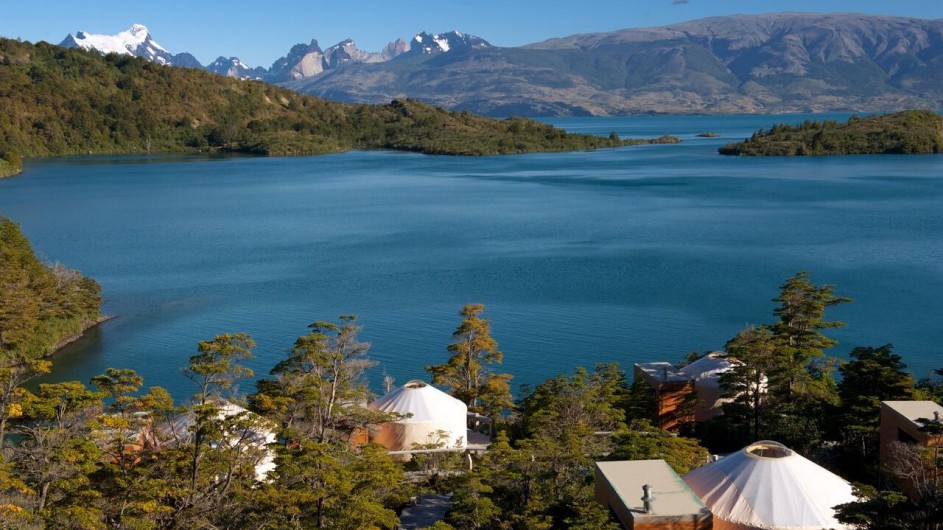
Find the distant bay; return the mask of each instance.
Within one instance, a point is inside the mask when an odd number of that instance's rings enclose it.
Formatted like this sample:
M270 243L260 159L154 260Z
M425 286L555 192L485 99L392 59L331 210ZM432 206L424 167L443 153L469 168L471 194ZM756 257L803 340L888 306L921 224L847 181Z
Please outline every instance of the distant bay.
M251 333L258 342L253 368L263 376L285 353L310 322L358 313L378 367L370 376L377 391L384 370L400 383L427 376L422 367L442 360L463 303L483 302L515 383L535 383L579 365L616 361L629 371L633 362L681 359L688 351L718 349L748 323L768 322L779 285L798 270L810 271L815 282L835 284L839 293L856 299L829 314L849 324L832 334L842 342L833 352L842 357L854 346L893 343L918 378L943 365L938 353L943 336L943 156L878 156L756 159L718 156L717 147L775 123L803 121L807 115L578 118L551 120L570 131L638 137L677 134L685 143L586 152L477 158L429 156L394 152L359 152L306 158L80 157L27 161L23 175L0 181L0 213L18 221L42 257L77 268L102 283L106 313L117 316L56 355L52 379L88 379L112 366L138 369L148 385L164 385L179 399L193 392L179 372L201 339L232 330ZM816 118L847 119L839 114Z

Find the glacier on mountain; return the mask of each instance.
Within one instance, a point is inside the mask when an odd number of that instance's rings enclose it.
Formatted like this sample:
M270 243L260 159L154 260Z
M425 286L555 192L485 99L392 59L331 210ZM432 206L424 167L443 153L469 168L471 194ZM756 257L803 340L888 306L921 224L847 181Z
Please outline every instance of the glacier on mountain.
M141 24L134 24L130 28L115 35L94 34L79 30L75 35L70 34L59 44L65 47L89 50L95 50L103 54L114 53L139 57L164 65L202 68L201 64L190 53L173 54L153 40L147 27Z

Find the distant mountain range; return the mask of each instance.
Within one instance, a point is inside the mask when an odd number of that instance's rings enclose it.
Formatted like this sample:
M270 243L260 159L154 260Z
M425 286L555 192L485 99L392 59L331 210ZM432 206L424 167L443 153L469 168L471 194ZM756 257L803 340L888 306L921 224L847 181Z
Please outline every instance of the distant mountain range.
M191 68L201 68L226 77L260 79L274 83L306 79L340 67L355 64L368 64L386 62L404 54L427 55L463 49L482 49L493 47L482 39L455 31L441 34L418 33L410 43L400 39L389 43L379 52L368 52L360 50L352 39L348 39L322 50L314 38L307 44L301 43L292 47L287 55L276 60L269 69L247 65L237 57L219 57L205 67L190 53L172 54L154 40L146 26L135 23L131 28L116 35L91 34L81 31L69 35L59 44L65 47L99 51L104 54L113 53L141 57L159 64Z
M385 102L405 96L454 109L465 109L487 115L596 115L646 113L719 113L859 111L884 111L918 107L938 109L943 105L943 20L862 15L781 13L767 15L716 17L662 27L569 36L515 48L494 47L483 39L455 31L442 34L419 33L408 43L399 39L378 53L362 52L349 40L321 51L316 41L297 45L268 69L250 68L234 58L218 60L206 68L222 75L259 78L305 93L348 102ZM171 54L156 44L143 26L138 25L114 37L81 33L66 38L62 44L137 55L165 64L194 67L191 54Z

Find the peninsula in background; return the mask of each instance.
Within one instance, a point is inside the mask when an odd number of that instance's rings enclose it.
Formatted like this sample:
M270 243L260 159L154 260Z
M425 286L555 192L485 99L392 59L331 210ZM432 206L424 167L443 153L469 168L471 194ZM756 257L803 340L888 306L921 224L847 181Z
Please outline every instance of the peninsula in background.
M232 152L265 155L294 155L332 153L356 149L391 149L446 155L484 155L590 149L653 142L673 142L677 139L623 140L616 135L600 136L574 134L525 118L497 120L462 112L452 112L410 100L395 100L383 105L352 105L327 101L256 81L225 78L195 69L165 67L133 56L74 50L42 43L36 45L0 38L0 105L5 110L0 119L0 176L14 174L21 169L23 157L105 153Z

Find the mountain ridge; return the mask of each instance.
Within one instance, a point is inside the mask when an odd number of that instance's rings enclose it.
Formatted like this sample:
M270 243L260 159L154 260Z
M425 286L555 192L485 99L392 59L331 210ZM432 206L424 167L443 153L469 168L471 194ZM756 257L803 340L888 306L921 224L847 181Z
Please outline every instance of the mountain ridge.
M472 51L464 60L416 65L406 71L400 63L350 70L286 85L298 91L349 101L379 101L391 97L409 96L440 105L495 116L512 114L541 115L593 115L655 113L765 113L896 110L916 107L939 108L943 103L943 20L851 14L812 14L780 13L709 18L657 27L571 35L518 47ZM449 86L462 86L461 92Z
M564 36L513 48L495 47L482 38L455 31L438 34L420 32L409 42L397 39L380 52L363 52L350 38L322 51L316 40L296 45L268 69L238 64L232 58L204 67L225 76L259 78L305 93L351 103L384 103L397 98L414 98L436 105L494 116L612 115L648 113L770 113L848 111L886 111L920 107L935 109L943 106L943 19L851 14L777 13L713 17L663 26Z
M493 46L480 37L462 33L456 30L440 34L431 34L424 31L416 34L410 42L399 38L388 43L378 52L361 51L353 39L347 38L325 49L321 48L317 39L294 45L286 55L275 60L269 68L245 64L236 56L221 56L204 66L191 53L172 54L153 39L146 25L135 23L130 28L115 35L94 34L83 31L68 35L58 44L64 47L98 51L103 54L115 53L143 58L158 64L203 69L219 75L244 79L260 79L270 82L285 82L316 76L326 71L353 64L386 62L406 53L428 54L439 53L467 47L484 48Z

